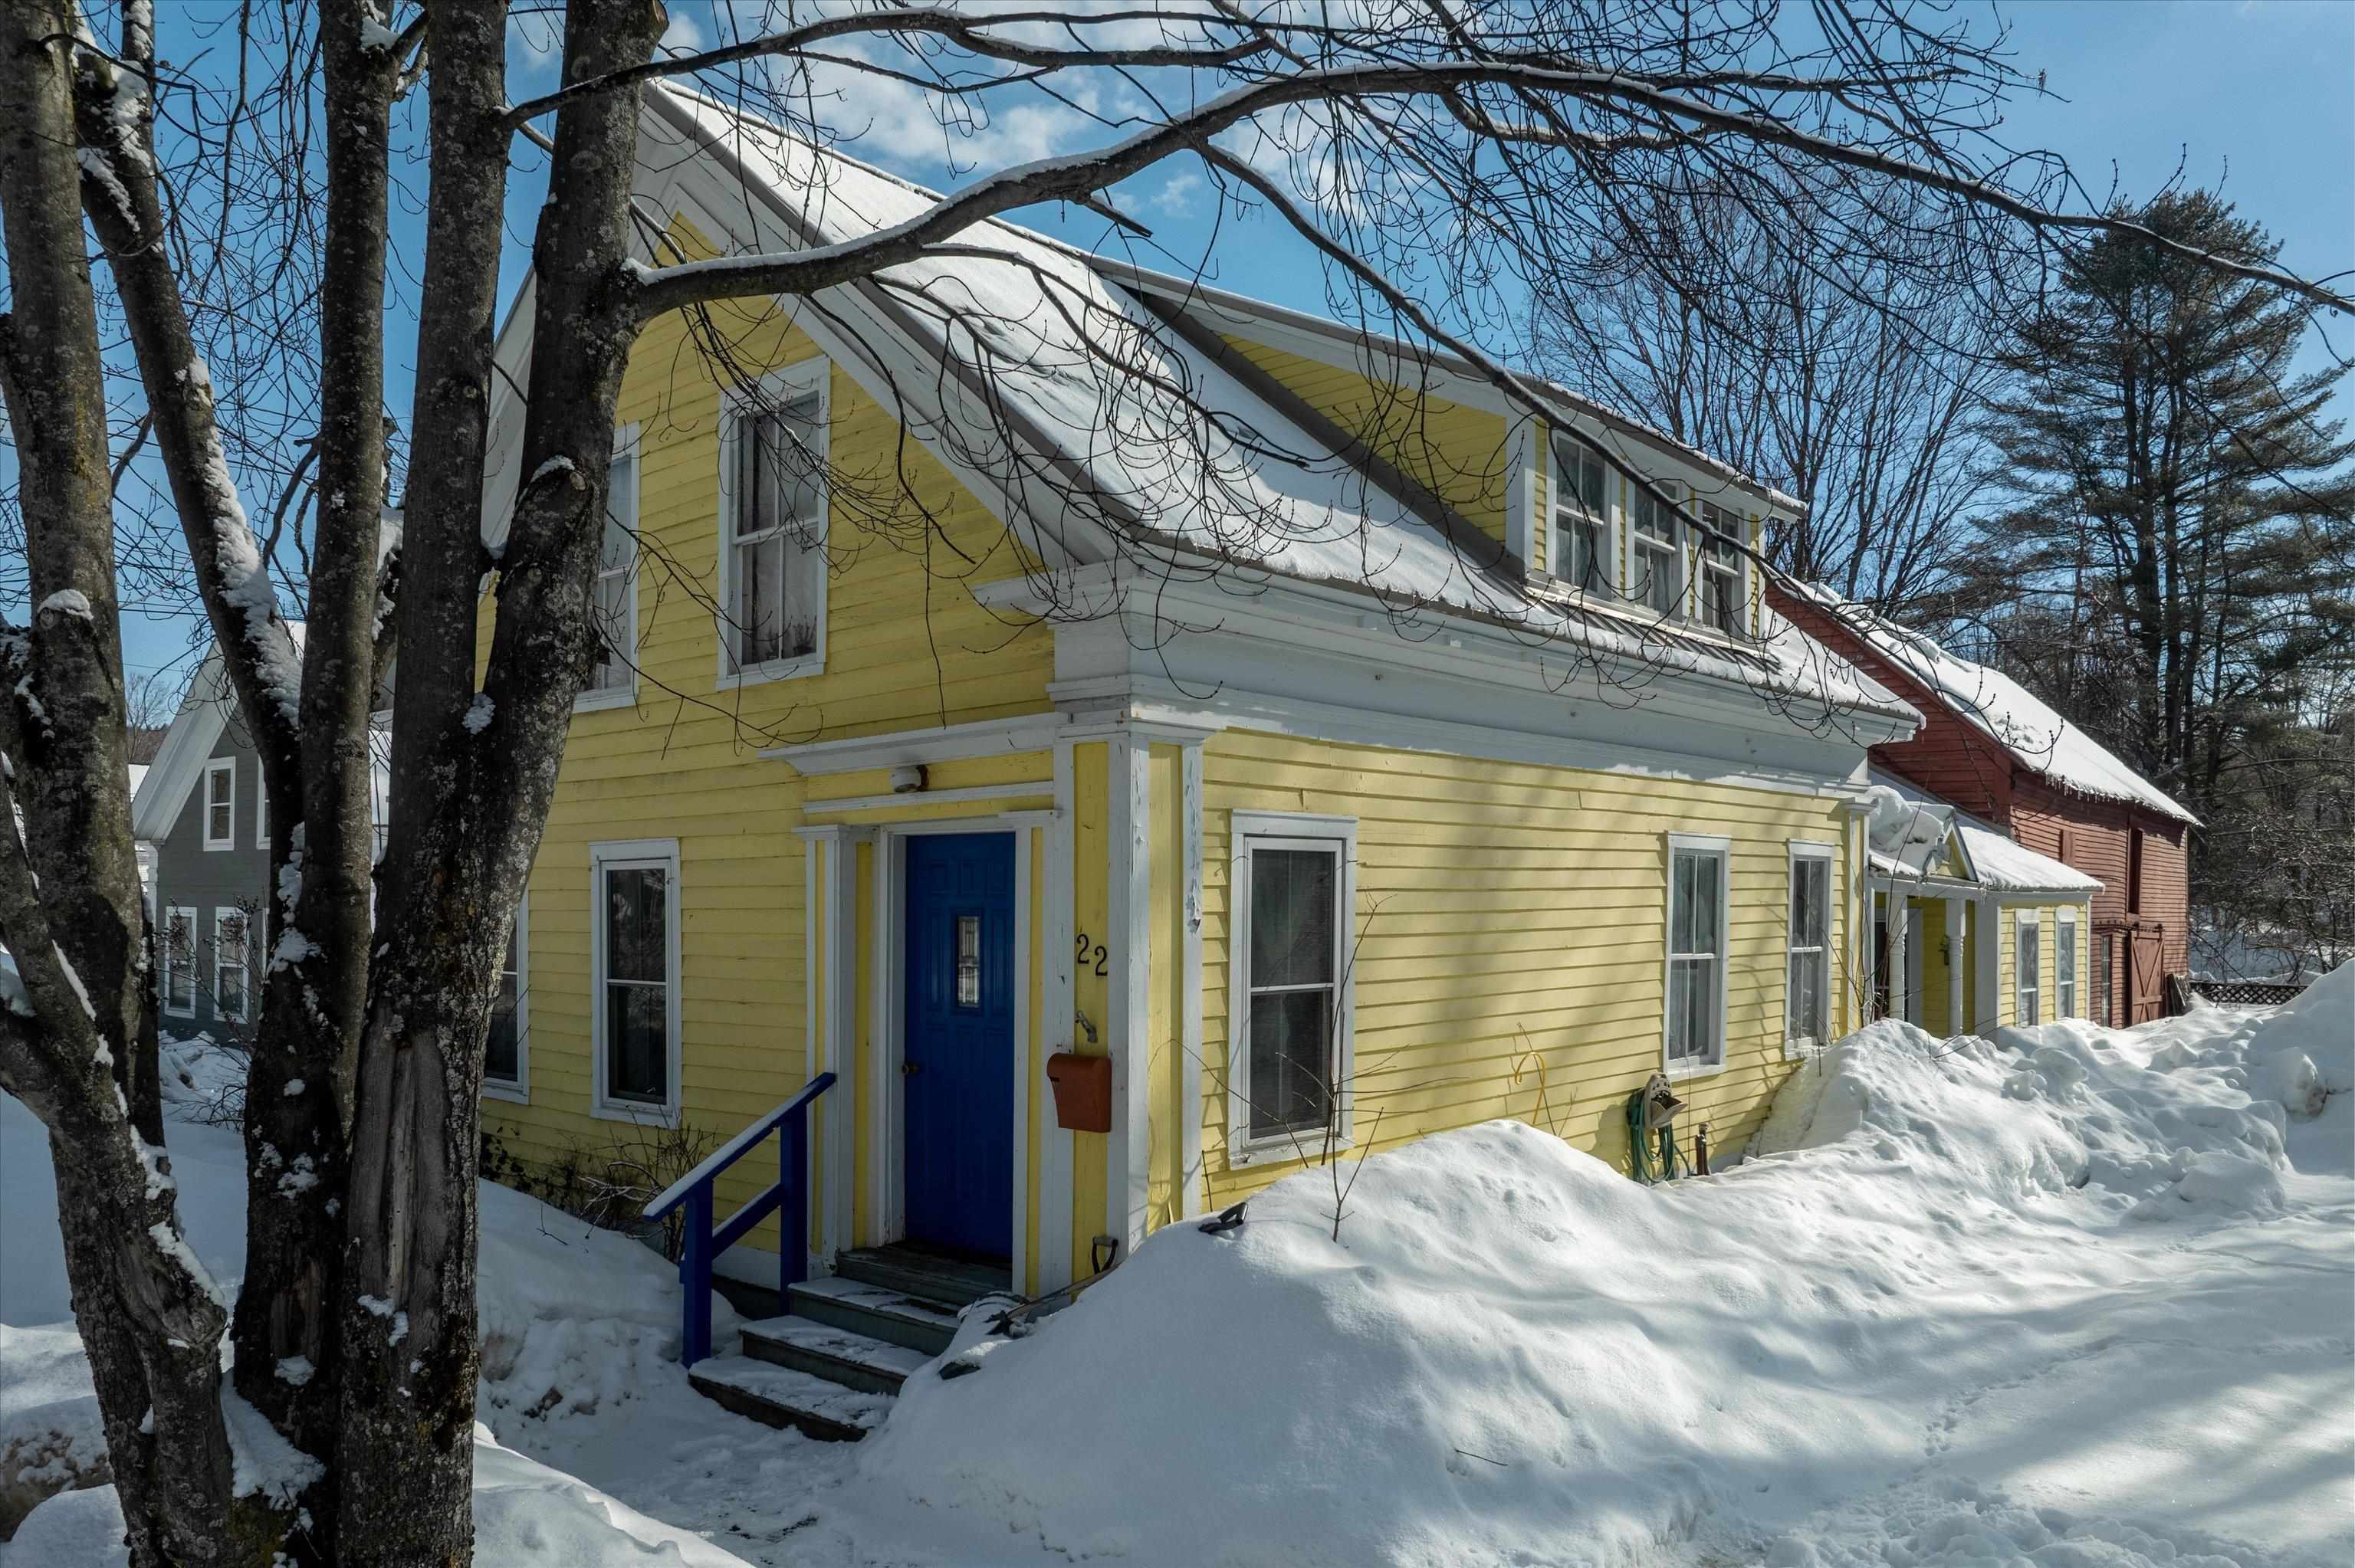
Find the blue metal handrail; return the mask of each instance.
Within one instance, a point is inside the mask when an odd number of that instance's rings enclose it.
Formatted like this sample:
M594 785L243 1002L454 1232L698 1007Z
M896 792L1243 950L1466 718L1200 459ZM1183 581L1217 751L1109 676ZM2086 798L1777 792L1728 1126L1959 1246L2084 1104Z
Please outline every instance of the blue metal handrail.
M716 1258L772 1213L780 1210L780 1299L806 1275L807 1203L802 1190L808 1151L808 1107L837 1081L836 1073L825 1071L810 1081L793 1097L759 1118L647 1204L643 1216L648 1223L664 1218L684 1202L687 1206L678 1275L685 1293L681 1361L687 1367L710 1356L712 1264ZM713 1223L714 1180L774 1129L779 1135L779 1174L777 1181L716 1226Z

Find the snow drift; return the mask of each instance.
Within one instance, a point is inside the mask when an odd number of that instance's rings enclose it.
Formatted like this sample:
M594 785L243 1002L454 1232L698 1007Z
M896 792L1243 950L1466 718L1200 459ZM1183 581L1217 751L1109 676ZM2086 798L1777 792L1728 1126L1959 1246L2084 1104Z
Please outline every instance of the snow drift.
M1915 1567L1995 1556L2127 1564L2213 1551L2234 1527L2270 1531L2269 1561L2344 1562L2355 1540L2343 1502L2355 1456L2345 1410L2345 1263L2162 1303L2149 1293L2211 1228L2248 1225L2283 1208L2283 1107L2244 1093L2252 1051L2270 1026L2183 1020L2172 1037L2056 1024L2004 1042L1943 1043L1904 1023L1879 1023L1827 1051L1785 1090L1753 1158L1716 1178L1648 1189L1538 1129L1503 1121L1439 1136L1368 1161L1334 1235L1334 1188L1326 1172L1293 1176L1251 1202L1245 1225L1223 1237L1176 1224L1031 1337L961 1345L973 1376L919 1375L861 1460L867 1478L937 1509L978 1511L1046 1550L1175 1564L1648 1563L1672 1546L1705 1557L1804 1565L1833 1553L1827 1512L1862 1494L1881 1499L1880 1560ZM2126 1401L2160 1377L2170 1399L2207 1401L2179 1469L2158 1464ZM2044 1496L2143 1510L2130 1520L2019 1501L1978 1476L2028 1477ZM2281 1380L2246 1325L2262 1307L2276 1333L2298 1336ZM2350 1028L2350 1007L2326 994L2312 1010L2323 1032ZM2113 1423L2054 1446L2073 1406ZM2271 1510L2284 1494L2326 1499L2281 1527ZM2150 1060L2199 1036L2214 1060ZM2068 1392L2058 1413L2037 1403L2040 1376ZM2280 1474L2253 1486L2251 1453ZM2092 1388L2067 1368L2100 1366Z

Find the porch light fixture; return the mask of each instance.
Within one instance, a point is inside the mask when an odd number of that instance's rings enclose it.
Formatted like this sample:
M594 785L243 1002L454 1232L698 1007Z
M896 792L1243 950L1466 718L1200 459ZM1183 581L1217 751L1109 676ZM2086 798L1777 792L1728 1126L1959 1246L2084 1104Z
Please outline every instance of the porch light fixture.
M922 765L902 765L892 769L888 778L892 794L906 794L922 791L926 786L926 770Z

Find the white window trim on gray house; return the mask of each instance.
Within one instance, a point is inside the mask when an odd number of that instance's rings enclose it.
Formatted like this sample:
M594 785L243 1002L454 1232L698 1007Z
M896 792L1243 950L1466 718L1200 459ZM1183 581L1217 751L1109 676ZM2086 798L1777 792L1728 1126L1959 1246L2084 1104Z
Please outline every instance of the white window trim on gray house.
M205 764L201 804L205 814L203 823L203 848L208 851L229 851L236 848L235 814L236 779L236 758L232 757L208 759ZM218 832L215 832L215 810L221 811L223 825ZM225 781L219 796L216 796L214 785L217 778Z
M162 1011L168 1016L189 1018L196 1016L197 908L174 906L165 910L160 959ZM179 971L174 970L172 928L176 922L185 919L188 936ZM186 980L187 993L186 1003L175 1006L172 997L172 981L176 971Z

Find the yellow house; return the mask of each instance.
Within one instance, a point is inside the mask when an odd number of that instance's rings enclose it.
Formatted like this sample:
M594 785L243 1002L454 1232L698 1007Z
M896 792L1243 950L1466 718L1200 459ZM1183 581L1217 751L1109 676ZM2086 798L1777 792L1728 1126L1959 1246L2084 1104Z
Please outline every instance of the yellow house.
M2004 833L1892 774L1873 769L1867 832L1869 853L1859 967L1871 1015L1898 1017L1940 1034L1992 1034L2000 1027L2087 1016L2092 901L2103 884L2080 870L2023 847Z
M655 323L635 347L624 386L604 578L610 653L581 698L516 941L514 1017L495 1031L485 1127L527 1167L660 1125L730 1137L828 1072L790 1205L808 1241L787 1272L911 1284L876 1257L1037 1296L1112 1266L1156 1226L1224 1208L1287 1172L1499 1116L1529 1119L1609 1160L1625 1160L1628 1095L1664 1073L1721 1150L1746 1140L1793 1060L1860 1019L1865 747L1913 732L1913 711L1772 617L1740 550L1795 503L1698 453L1597 408L1555 429L1472 372L1360 332L1092 257L993 223L960 255L791 308L749 305ZM826 244L921 211L928 195L677 90L654 90L643 122L638 207L683 256ZM718 1178L722 1213L779 1179L773 1141ZM718 1260L721 1275L777 1278L773 1221ZM527 292L499 344L514 386L530 351ZM1685 502L1659 508L1624 480L1632 466ZM518 410L497 405L496 450L516 450ZM500 516L517 479L509 462L487 500Z

